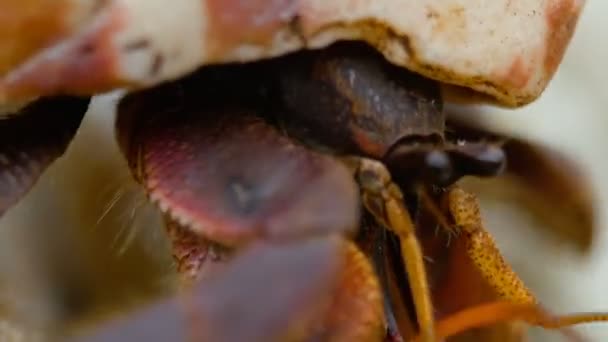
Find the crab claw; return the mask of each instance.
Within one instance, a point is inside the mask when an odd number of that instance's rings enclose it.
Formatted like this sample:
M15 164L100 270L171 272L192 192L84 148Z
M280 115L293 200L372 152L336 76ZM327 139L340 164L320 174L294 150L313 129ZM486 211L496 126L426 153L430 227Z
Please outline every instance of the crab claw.
M325 340L380 341L384 334L380 294L371 266L354 244L335 237L324 237L293 241L279 244L256 242L243 251L225 268L206 281L200 283L183 297L166 299L125 318L107 324L91 335L79 337L73 341L184 341L189 339L193 341L297 341L314 340L321 337Z
M292 339L299 340L307 336L336 336L342 340L381 340L384 334L382 293L372 266L359 249L345 238L353 234L358 226L359 214L358 189L348 169L340 162L328 156L307 149L283 135L263 118L265 107L256 104L256 100L238 93L244 81L227 91L221 77L209 84L195 77L130 95L121 102L117 124L119 141L136 177L143 185L151 198L169 218L169 231L179 270L192 274L192 264L204 271L210 243L231 247L235 256L210 272L198 283L204 283L204 299L192 301L200 341L262 341Z
M230 101L211 94L207 89L221 87L188 81L131 94L121 102L117 124L119 140L137 178L143 184L151 199L171 218L201 236L227 246L238 246L258 238L279 239L310 235L331 233L348 234L353 233L358 221L358 189L347 169L339 162L330 157L307 149L293 142L257 115L258 109L237 99Z
M11 206L24 196L35 183L42 173L53 161L64 153L69 143L75 134L88 107L89 99L72 97L54 97L56 98L41 99L27 105L10 114L5 118L0 117L0 217Z

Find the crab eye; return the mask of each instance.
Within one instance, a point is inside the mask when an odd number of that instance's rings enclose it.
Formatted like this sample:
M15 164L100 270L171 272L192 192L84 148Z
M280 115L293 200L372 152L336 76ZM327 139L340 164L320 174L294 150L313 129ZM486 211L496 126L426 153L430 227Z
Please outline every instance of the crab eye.
M425 161L425 169L428 174L428 177L435 181L432 183L442 184L449 183L453 176L453 172L452 163L448 155L443 151L437 150L433 150L426 154L424 161Z
M448 152L451 160L456 170L460 171L463 175L472 175L484 177L489 176L495 176L499 174L505 169L506 163L506 154L500 146L484 143L463 143L455 146Z
M421 183L441 185L446 185L451 184L454 180L454 168L450 156L443 150L431 144L405 144L392 149L384 160L399 183L408 184L417 184Z

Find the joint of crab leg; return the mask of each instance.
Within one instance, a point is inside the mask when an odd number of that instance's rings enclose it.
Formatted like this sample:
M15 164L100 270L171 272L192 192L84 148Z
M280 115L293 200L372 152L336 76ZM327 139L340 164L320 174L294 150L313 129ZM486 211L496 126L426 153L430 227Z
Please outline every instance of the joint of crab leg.
M401 252L408 277L420 330L424 342L435 342L434 329L434 316L427 276L424 264L422 250L414 232L414 226L410 216L403 204L403 196L400 190L392 181L388 170L379 162L367 159L360 159L356 173L356 177L363 191L362 197L364 206L375 216L375 218L398 236L401 244Z
M430 211L436 219L438 224L449 234L458 235L458 230L454 226L449 223L447 218L445 214L437 205L434 200L430 196L427 188L421 185L416 188L420 200L426 209Z
M357 176L357 180L361 187L368 193L378 196L380 196L384 199L388 198L387 190L391 188L392 183L390 174L386 168L382 163L367 159L360 159L356 175ZM397 196L403 197L399 193Z

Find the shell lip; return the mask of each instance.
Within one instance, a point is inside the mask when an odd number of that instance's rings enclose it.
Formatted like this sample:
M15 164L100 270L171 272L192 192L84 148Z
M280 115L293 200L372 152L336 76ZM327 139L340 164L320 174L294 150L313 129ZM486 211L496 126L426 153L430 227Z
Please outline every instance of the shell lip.
M536 2L514 3L504 0L477 6L458 7L450 2L436 4L429 1L385 0L372 6L370 2L321 2L309 0L260 2L226 1L222 2L193 0L180 2L176 10L190 17L185 21L174 13L163 13L156 0L145 2L111 1L75 33L51 46L40 46L37 53L0 78L0 101L6 103L42 96L65 94L94 94L126 86L131 89L148 87L189 74L203 65L233 62L245 62L274 57L302 49L320 49L341 40L362 40L378 49L389 62L446 84L473 90L459 93L467 101L480 101L508 107L518 107L530 103L539 97L556 72L575 29L584 1L578 0L549 0ZM161 23L155 29L149 26L151 16ZM503 14L505 8L510 11L510 17ZM520 27L527 27L528 31L522 33Z

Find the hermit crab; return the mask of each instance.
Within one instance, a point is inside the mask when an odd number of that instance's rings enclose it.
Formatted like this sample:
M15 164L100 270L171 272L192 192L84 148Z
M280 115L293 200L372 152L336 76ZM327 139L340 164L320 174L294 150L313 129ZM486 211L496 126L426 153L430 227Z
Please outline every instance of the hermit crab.
M177 268L186 287L178 300L170 299L82 338L86 340L157 340L236 341L303 340L368 341L405 340L436 341L491 324L519 321L548 328L563 328L577 323L608 320L604 313L556 316L546 312L504 260L484 226L475 197L456 185L463 176L491 177L503 172L510 158L505 139L446 118L444 102L485 102L514 108L538 98L558 68L584 2L563 0L509 1L435 1L193 0L172 1L170 9L163 0L83 1L3 1L0 5L0 13L15 13L1 29L0 98L4 120L0 121L0 214L21 198L52 161L61 155L73 137L93 95L118 88L129 90L117 107L116 136L132 173L165 216ZM514 329L507 329L496 340L520 340ZM480 340L491 339L478 330ZM27 34L15 35L26 26Z

